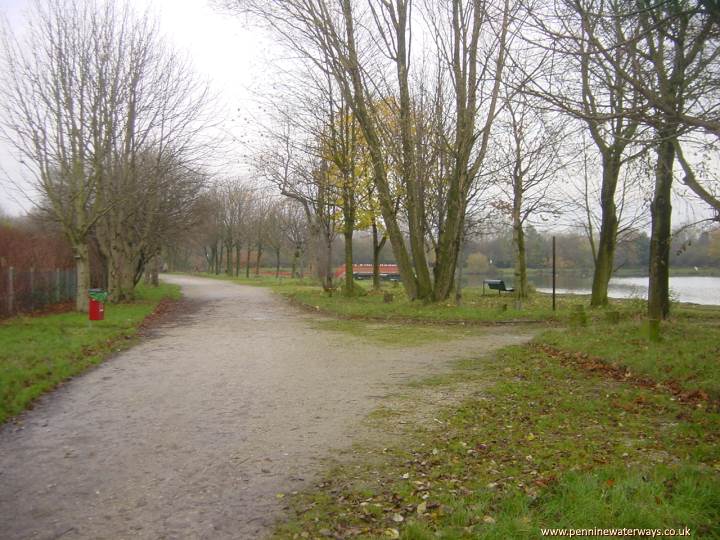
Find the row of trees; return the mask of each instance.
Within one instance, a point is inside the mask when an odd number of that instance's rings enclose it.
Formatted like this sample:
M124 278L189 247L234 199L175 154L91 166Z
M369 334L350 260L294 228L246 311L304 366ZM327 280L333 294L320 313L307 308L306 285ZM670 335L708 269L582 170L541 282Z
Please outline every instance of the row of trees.
M671 199L674 176L706 204L719 211L717 176L704 165L716 157L719 116L718 11L709 3L686 0L661 3L602 0L556 0L547 4L524 0L448 0L428 2L417 0L228 0L229 8L253 15L277 33L305 62L273 108L279 112L267 142L258 152L258 172L304 206L313 230L330 239L332 217L339 211L349 261L352 255L352 230L368 227L368 220L390 240L408 297L429 302L447 299L456 279L457 261L466 237L494 220L498 212L508 216L513 228L518 295L526 294L524 233L529 222L568 210L586 229L594 265L592 305L606 305L608 283L616 264L616 247L625 232L651 222L649 317L660 320L669 314L668 276L671 241ZM572 198L561 183L579 186L579 197Z
M706 228L687 227L674 232L671 250L670 260L673 267L686 269L695 267L699 269L720 268L720 228ZM473 268L480 269L492 266L499 268L514 267L515 257L511 247L512 232L508 230L488 238L473 240L465 250L474 261ZM647 272L650 254L650 238L644 231L631 230L626 232L616 246L614 272L620 269L636 272ZM557 235L557 263L559 268L591 270L595 267L591 246L584 234L566 232ZM527 231L527 268L549 269L551 264L552 240L550 234L538 231L530 226Z
M252 265L255 276L259 274L264 253L273 255L276 276L280 274L281 252L288 250L292 252L291 273L295 278L303 273L304 257L308 242L308 231L304 213L299 205L292 201L279 199L267 189L236 179L225 179L217 182L203 197L202 223L195 232L195 245L202 250L208 271L218 274L222 271L229 275L240 275L244 261L244 274L249 278Z
M198 146L198 134L205 126L204 111L207 101L207 88L194 77L187 63L165 46L148 14L136 14L126 5L114 2L96 2L48 0L34 4L26 31L17 37L6 27L1 37L6 51L1 94L3 113L2 134L11 141L31 177L39 195L41 210L60 225L72 249L77 269L77 309L87 310L87 290L90 285L89 242L97 241L106 270L112 300L128 300L147 265L159 254L161 247L190 226L206 177L201 170L202 148Z
M254 151L256 180L277 187L284 203L257 186L229 180L204 191L202 132L207 91L183 61L165 47L150 21L115 3L50 0L38 3L27 32L18 40L5 31L4 135L14 142L43 197L43 208L60 224L73 249L81 290L88 286L88 242L98 243L114 300L128 298L147 263L196 223L209 267L239 273L243 249L246 274L253 254L257 273L263 253L289 243L299 259L306 248L312 251L325 288L333 288L332 247L337 235L344 237L345 293L352 296L353 232L371 230L374 262L389 242L410 299L445 301L458 281L458 261L469 238L507 221L511 226L518 296L526 295L526 233L531 223L562 216L585 228L594 265L592 305L605 305L619 240L650 222L650 316L656 320L668 315L668 270L671 245L671 197L674 177L706 204L719 211L717 176L708 164L717 159L718 115L718 12L709 4L688 0L658 4L604 0L555 0L549 4L518 0L225 0L227 8L249 14L270 27L296 53L286 83L277 82L278 94L267 98L274 117ZM78 294L78 308L84 308L85 294Z
M287 268L290 276L304 277L307 270L320 270L320 275L326 274L316 260L316 251L308 235L308 228L301 208L297 205L275 199L275 208L283 212L291 210L295 213L290 221L273 218L265 221L261 230L268 238L276 237L280 241L272 245L265 240L257 241L254 214L248 211L247 220L237 230L236 243L231 241L229 250L223 238L224 225L214 219L215 213L209 212L198 228L181 243L172 245L165 258L173 268L184 271L204 270L213 273L248 277L272 270L277 277ZM467 236L461 261L463 272L489 276L497 269L515 268L516 254L513 248L513 227L509 224L492 235ZM670 259L672 266L701 271L720 267L720 230L690 227L674 232ZM591 245L584 233L566 231L554 234L557 238L557 268L593 273L594 261ZM633 229L625 232L616 247L614 272L621 270L638 274L647 272L650 253L650 238L646 232ZM530 226L525 228L526 264L528 269L550 270L552 263L552 235ZM365 263L373 260L373 235L368 232L354 234L352 250L356 260ZM344 264L344 238L336 236L332 243L331 268ZM391 250L384 250L380 255L380 264L396 263Z

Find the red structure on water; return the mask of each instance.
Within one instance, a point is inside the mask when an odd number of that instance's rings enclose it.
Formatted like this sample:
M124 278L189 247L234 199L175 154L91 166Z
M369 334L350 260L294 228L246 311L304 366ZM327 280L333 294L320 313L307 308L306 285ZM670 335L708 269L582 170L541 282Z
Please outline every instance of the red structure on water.
M388 281L400 281L400 275L398 266L395 264L380 264L379 267L380 279ZM373 278L373 264L353 264L353 273L354 279L361 280L368 280ZM340 266L335 273L335 278L339 279L345 276L345 266Z

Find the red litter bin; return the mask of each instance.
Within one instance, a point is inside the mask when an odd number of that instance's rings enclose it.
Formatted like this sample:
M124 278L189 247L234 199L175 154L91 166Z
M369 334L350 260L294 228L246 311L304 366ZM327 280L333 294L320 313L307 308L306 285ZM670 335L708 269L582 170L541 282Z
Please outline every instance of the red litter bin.
M89 320L94 321L104 320L104 303L107 299L108 293L101 289L89 289Z

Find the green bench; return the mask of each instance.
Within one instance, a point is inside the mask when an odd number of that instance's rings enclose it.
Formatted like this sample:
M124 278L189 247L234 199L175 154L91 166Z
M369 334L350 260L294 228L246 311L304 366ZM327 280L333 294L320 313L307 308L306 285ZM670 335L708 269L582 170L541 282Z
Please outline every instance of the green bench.
M504 280L488 279L483 280L483 295L485 291L485 286L487 285L489 289L493 290L497 290L499 295L503 292L514 292L514 288L510 288L506 287Z

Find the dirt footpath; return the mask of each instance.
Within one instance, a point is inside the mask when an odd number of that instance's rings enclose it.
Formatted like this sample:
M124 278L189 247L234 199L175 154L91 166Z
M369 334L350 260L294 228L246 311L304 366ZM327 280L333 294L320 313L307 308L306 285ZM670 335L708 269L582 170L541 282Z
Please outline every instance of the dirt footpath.
M370 345L359 339L314 329L313 315L302 313L264 289L200 278L171 276L165 280L179 285L198 309L158 329L153 336L44 398L22 419L22 428L10 423L0 430L0 539L230 538L251 539L265 536L282 509L283 500L276 495L302 489L320 467L318 460L351 444L362 419L398 384L417 376L446 369L450 360L528 339L528 334L513 335L513 329L486 330L476 338L409 348L387 348Z

